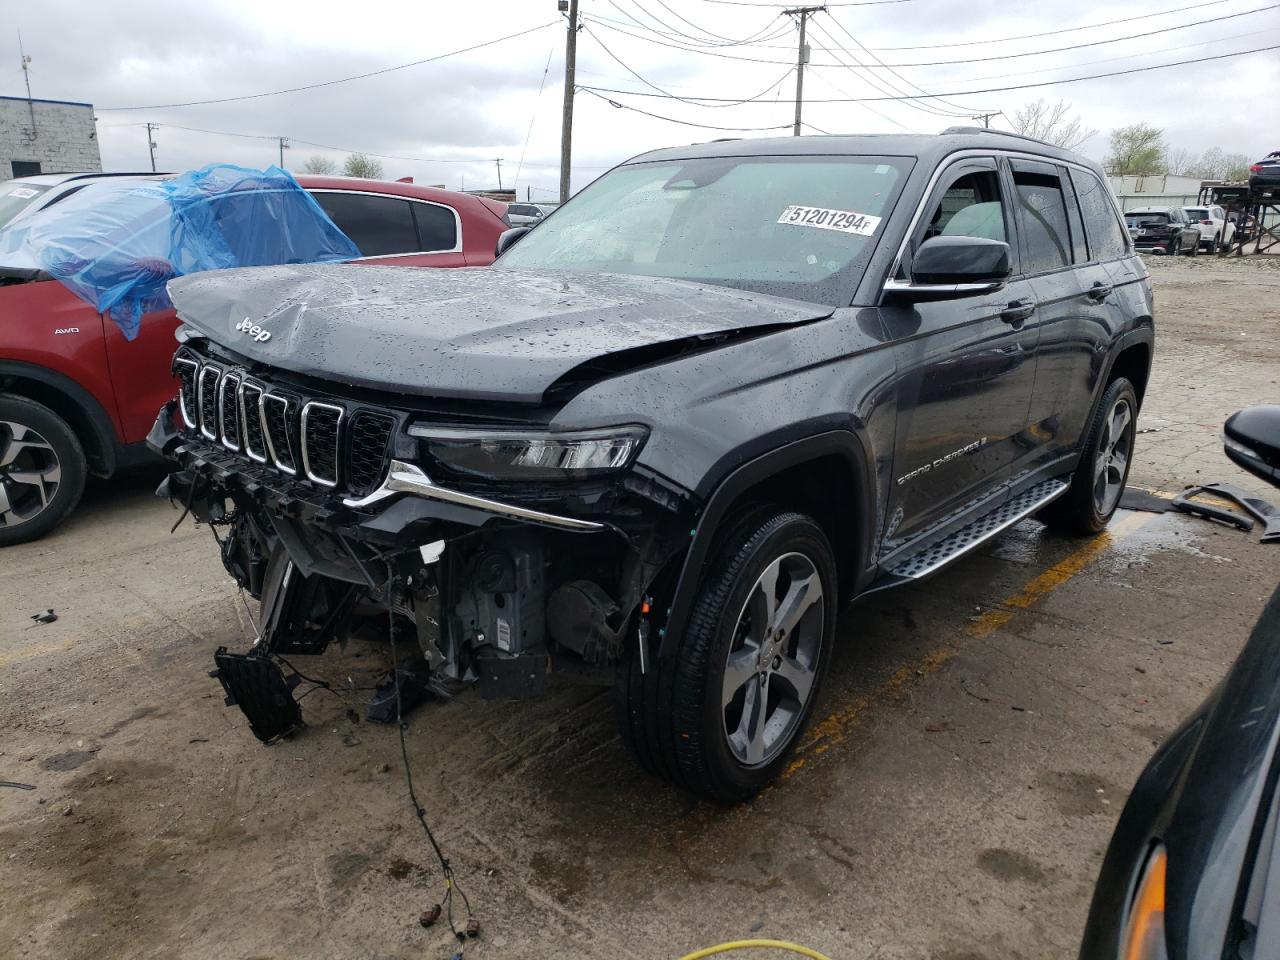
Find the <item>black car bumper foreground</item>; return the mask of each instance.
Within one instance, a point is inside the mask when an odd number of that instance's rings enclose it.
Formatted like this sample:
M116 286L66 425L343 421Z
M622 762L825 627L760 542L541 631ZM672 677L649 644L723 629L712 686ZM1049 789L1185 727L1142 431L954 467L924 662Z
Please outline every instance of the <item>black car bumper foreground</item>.
M401 643L401 672L437 688L475 682L486 697L527 697L540 692L549 668L566 656L600 666L622 658L626 636L649 643L647 592L664 571L675 566L688 539L689 502L672 489L630 473L602 487L552 496L540 489L522 503L435 484L417 464L389 456L377 482L364 495L344 495L255 461L193 430L178 428L176 402L163 408L147 443L177 465L156 492L215 530L224 566L242 589L261 601L259 637L247 655L218 650L216 675L226 690L228 704L241 705L257 737L269 742L301 722L277 657L323 653L328 644L366 627Z

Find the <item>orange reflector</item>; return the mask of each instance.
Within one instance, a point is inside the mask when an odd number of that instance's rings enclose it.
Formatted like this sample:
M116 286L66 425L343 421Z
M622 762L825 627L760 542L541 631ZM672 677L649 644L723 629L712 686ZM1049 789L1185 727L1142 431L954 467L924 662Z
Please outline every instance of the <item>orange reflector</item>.
M1122 960L1151 960L1165 956L1164 940L1164 925L1167 855L1164 847L1157 847L1150 856L1129 917Z
M648 615L651 610L651 605L648 601L643 601L641 607L641 613L644 615Z

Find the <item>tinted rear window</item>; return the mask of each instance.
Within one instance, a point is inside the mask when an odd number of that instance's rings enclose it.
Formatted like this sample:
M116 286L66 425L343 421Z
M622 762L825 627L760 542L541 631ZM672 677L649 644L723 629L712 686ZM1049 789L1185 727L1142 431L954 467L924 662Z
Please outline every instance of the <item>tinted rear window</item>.
M1131 225L1152 224L1166 224L1170 222L1170 218L1168 214L1160 213L1127 213L1125 216L1126 221Z
M1209 219L1210 215L1208 210L1201 208L1187 208L1186 213L1191 217L1195 219Z

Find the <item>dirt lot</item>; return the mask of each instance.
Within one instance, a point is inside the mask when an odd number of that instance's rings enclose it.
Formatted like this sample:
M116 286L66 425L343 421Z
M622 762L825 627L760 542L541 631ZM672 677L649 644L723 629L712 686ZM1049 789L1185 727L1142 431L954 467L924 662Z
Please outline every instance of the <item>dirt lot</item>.
M751 934L799 939L835 958L1066 958L1074 955L1101 855L1128 789L1153 748L1222 676L1275 582L1276 548L1186 517L1122 514L1107 536L1085 543L1054 538L1030 521L931 581L849 609L815 728L787 778L750 805L729 811L698 805L637 772L614 732L609 690L561 679L538 704L484 703L471 694L414 713L408 742L422 799L485 928L467 952L477 957L673 957L696 947ZM36 786L0 791L0 958L447 958L448 933L418 927L417 914L439 898L440 878L408 806L394 729L351 723L340 700L318 691L303 701L309 727L293 740L264 749L206 675L216 645L244 646L250 628L205 530L167 531L177 514L150 495L156 475L94 486L78 515L51 538L0 554L0 778ZM1280 396L1280 262L1151 261L1158 292L1158 356L1132 483L1163 491L1214 478L1262 490L1221 456L1219 425L1236 407ZM368 683L384 664L384 649L352 643L344 654L297 665L338 682ZM34 626L28 614L53 606L58 622Z

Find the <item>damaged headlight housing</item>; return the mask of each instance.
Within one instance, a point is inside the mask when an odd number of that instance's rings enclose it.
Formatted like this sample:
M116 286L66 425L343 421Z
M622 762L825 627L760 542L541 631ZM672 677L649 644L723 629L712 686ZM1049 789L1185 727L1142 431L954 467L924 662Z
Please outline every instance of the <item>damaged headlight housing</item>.
M455 473L500 480L563 480L603 476L626 469L634 460L648 435L647 428L635 425L569 432L525 431L442 428L415 424L409 432L418 438L428 459Z

